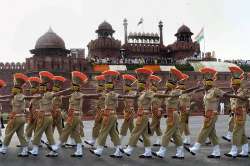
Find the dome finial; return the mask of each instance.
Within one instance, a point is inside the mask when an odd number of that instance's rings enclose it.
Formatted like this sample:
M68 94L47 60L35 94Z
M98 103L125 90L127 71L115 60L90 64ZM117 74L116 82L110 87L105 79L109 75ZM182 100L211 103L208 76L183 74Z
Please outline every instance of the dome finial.
M48 32L50 33L53 33L52 27L50 25L49 28Z

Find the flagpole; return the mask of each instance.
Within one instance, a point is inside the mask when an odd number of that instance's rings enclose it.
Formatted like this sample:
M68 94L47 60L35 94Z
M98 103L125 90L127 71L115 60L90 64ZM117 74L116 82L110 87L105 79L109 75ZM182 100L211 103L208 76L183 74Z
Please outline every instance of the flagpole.
M203 29L203 34L204 38L203 36L204 44L203 48L204 47L203 49L204 55L205 58L205 29Z

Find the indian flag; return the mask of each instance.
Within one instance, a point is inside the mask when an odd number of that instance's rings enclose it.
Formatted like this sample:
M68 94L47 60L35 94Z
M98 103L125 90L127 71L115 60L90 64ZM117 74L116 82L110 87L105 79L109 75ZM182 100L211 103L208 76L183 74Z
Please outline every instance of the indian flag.
M195 38L195 42L196 40L199 44L201 41L202 39L203 41L204 37L204 27L203 27Z

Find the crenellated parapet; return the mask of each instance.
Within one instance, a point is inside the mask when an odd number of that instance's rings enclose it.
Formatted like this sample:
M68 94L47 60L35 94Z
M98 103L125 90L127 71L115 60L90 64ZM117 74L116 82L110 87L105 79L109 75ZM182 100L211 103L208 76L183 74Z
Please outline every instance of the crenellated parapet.
M12 62L4 62L6 63L0 62L0 69L1 71L10 70L19 71L17 70L24 71L26 68L26 63L24 62L16 62L18 63Z

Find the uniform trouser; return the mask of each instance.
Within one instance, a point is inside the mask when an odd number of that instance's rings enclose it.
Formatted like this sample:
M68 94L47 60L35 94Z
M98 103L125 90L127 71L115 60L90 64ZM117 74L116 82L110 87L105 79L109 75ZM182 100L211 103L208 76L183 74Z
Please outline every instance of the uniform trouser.
M230 119L228 126L229 124L228 128L229 126L228 130L229 132L233 132L234 124L234 116L231 116Z
M55 141L54 140L52 127L53 121L52 116L44 116L44 120L43 118L42 124L37 124L34 135L33 144L38 146L40 144L42 135L43 135L44 132L46 136L49 144L51 145L55 144Z
M72 122L73 123L69 123L67 122L64 129L63 130L61 135L60 138L61 143L65 143L67 140L69 136L69 135L74 139L77 144L78 144L82 143L81 136L81 126L82 122L80 116L74 116Z
M83 132L84 127L81 119L80 126L80 137L83 138L84 136L84 130Z
M148 132L149 128L149 120L147 115L142 115L142 117L140 118L142 118L140 123L136 123L136 125L131 134L128 145L135 147L136 146L138 141L140 137L141 136L142 136L144 145L144 147L148 147L151 146L149 131Z
M215 115L208 120L210 121L205 121L204 119L204 124L198 136L197 142L201 144L203 144L206 140L209 136L209 138L211 141L213 145L217 145L219 144L217 135L216 134L215 124L217 120L217 115Z
M113 142L114 146L120 145L120 141L119 134L117 127L117 116L115 115L110 114L109 116L108 123L106 123L103 119L101 126L100 132L97 139L97 144L101 146L105 146L107 137L109 134L112 142Z
M151 136L155 135L154 134L155 132L157 136L161 136L162 134L161 127L160 129L160 124L161 118L158 117L153 115L152 118L152 120L150 124Z
M31 138L33 133L35 130L35 122L28 122L28 123L25 130L25 134L26 138Z
M59 137L61 135L63 128L62 122L62 118L63 117L59 116L55 118L53 118L53 134L55 130L57 127L57 130L59 134Z
M94 125L92 129L92 138L96 139L98 136L101 128L102 120L97 120L99 121L95 120L94 123Z
M246 135L245 134L245 122L239 123L235 122L233 130L232 143L233 145L240 146L248 143L248 140Z
M134 128L134 117L132 116L128 119L124 119L120 130L120 135L125 136L127 135L128 128L130 130L130 134Z
M179 127L177 123L177 119L172 125L167 124L167 127L162 137L162 145L163 147L167 147L169 143L171 138L175 139L174 140L174 144L175 142L176 146L181 146L183 145L182 138L181 136Z
M25 121L25 117L16 117L14 120L13 124L8 124L6 128L5 135L4 139L3 144L7 146L9 145L12 137L14 133L16 133L20 142L21 146L27 146L27 142L24 136L24 129Z
M184 132L185 137L186 136L190 135L189 124L185 122L180 122L180 132L181 136Z
M182 136L183 132L185 136L186 136L190 135L189 124L189 115L184 113L183 114L185 115L181 115L180 126L180 133Z

